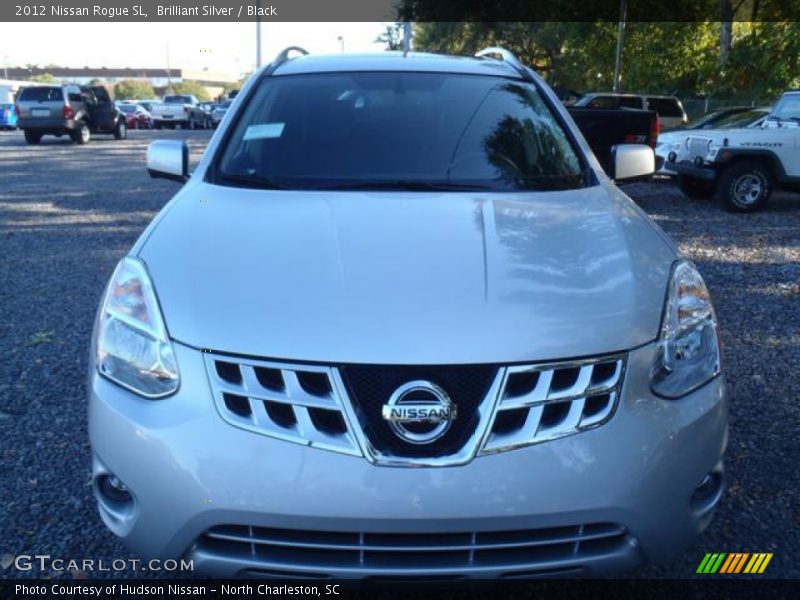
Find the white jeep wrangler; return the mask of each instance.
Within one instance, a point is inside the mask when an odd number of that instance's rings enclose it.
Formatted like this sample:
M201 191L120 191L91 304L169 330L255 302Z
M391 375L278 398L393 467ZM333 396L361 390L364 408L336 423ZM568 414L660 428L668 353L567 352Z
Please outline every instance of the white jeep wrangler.
M700 133L687 136L682 143L669 154L666 166L678 173L678 183L682 191L691 198L718 198L728 210L740 212L755 212L765 206L773 189L800 191L800 95L800 91L785 92L761 127L720 130L704 130Z

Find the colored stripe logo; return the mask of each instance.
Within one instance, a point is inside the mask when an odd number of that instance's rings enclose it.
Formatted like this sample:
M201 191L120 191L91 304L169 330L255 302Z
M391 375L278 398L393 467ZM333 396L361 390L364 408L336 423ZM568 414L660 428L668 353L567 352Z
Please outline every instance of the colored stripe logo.
M695 573L702 574L737 574L741 573L750 574L762 574L773 557L773 553L706 553Z

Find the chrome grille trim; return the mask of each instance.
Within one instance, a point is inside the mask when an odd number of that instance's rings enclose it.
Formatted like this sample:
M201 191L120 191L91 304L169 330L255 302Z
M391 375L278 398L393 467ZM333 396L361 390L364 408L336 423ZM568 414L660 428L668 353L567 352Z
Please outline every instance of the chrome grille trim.
M686 143L690 160L693 160L698 157L704 158L708 155L709 144L712 140L708 137L702 136L688 136Z
M363 455L353 435L353 428L342 408L342 397L336 394L332 385L333 369L329 367L310 365L303 365L227 356L205 352L204 356L208 375L216 407L223 419L232 425L281 440L357 456ZM346 430L340 434L332 434L321 429L314 422L310 410L319 409L336 412L344 421ZM313 373L325 375L331 383L331 393L316 395L305 392L298 379L297 373ZM256 368L272 369L281 373L285 388L281 390L269 389L260 383L256 374ZM264 401L272 402L289 407L296 422L290 426L282 425L270 416ZM250 415L240 415L230 409L224 400L227 393L247 400ZM225 380L218 372L217 362L237 366L242 381L238 383Z
M612 417L618 403L625 370L625 356L618 355L565 363L556 363L507 367L500 397L495 409L487 438L482 447L481 454L490 454L552 440L602 425ZM536 386L526 394L509 395L509 377L520 373L537 374ZM522 424L507 432L494 431L498 416L509 410L526 411ZM574 383L563 389L553 389L554 377L557 372L577 368L578 373ZM564 415L555 424L548 424L545 419L545 410L559 404ZM594 376L601 366L608 368L613 364L613 372L599 380ZM590 412L586 401L593 398L598 399Z
M441 467L465 464L478 457L545 442L601 426L613 416L620 398L626 363L626 354L620 354L577 360L499 367L489 390L477 409L478 422L473 433L456 453L426 457L394 456L377 450L366 435L338 368L333 366L301 364L231 356L206 351L204 359L216 407L224 420L234 426L285 441L355 456L363 456L373 464L403 467ZM341 419L343 429L337 432L325 431L314 418L315 411L325 411ZM311 393L304 388L299 378L311 374L324 377L329 387L324 393ZM510 380L517 375L536 377L535 385L523 392L512 394ZM258 375L259 369L267 369L280 374L280 390L264 385ZM282 406L292 422L280 422L267 406ZM510 426L500 424L500 420L515 413L516 421ZM574 380L567 385L557 385L557 380L574 374ZM221 363L236 376L223 377L219 371ZM232 407L229 403L232 397L237 401Z

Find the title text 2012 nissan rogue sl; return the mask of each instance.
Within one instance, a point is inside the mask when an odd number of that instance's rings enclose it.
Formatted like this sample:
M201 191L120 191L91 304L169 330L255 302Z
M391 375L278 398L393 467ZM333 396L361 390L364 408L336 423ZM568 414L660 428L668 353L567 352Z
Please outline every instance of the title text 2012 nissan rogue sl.
M289 58L288 50L250 79L190 177L181 141L154 142L147 157L150 174L187 181L116 268L99 309L91 351L89 411L95 493L106 525L141 557L191 557L196 569L216 576L463 577L586 575L621 571L680 553L707 527L722 494L727 410L715 313L699 272L601 169L569 117L542 79L501 48L467 58L412 53ZM650 147L618 146L612 175L618 180L647 176L654 167Z

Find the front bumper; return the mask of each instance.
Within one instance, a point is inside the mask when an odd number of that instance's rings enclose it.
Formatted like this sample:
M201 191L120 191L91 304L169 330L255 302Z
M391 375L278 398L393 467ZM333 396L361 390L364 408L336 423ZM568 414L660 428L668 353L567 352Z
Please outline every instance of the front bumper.
M181 389L171 398L148 402L91 373L89 405L90 436L94 452L94 482L103 521L135 552L146 558L189 556L197 569L222 577L276 573L344 577L421 576L486 577L552 574L598 574L628 570L647 560L664 561L688 546L708 525L722 493L722 482L699 503L693 493L710 472L719 473L727 438L727 411L724 382L721 376L680 401L666 401L651 395L647 376L654 353L651 345L630 352L621 401L611 421L595 429L529 447L479 457L463 467L403 468L371 465L366 459L284 442L228 425L215 409L201 352L175 344L182 377ZM542 539L596 531L599 524L619 525L624 533L599 544L573 544L574 551L550 553ZM205 533L232 525L236 537L277 536L290 544L277 553L263 553L259 544L208 544ZM481 539L507 539L524 532L530 552L496 552L481 563L474 549ZM116 505L97 491L99 478L110 473L118 476L131 492L134 501L125 506ZM401 556L369 563L363 550L375 536L389 536ZM453 534L468 537L469 561L463 565L435 544L449 544ZM410 553L401 541L412 534L419 549ZM360 547L351 563L338 549ZM308 538L328 540L309 551Z
M664 167L680 175L686 176L695 179L706 181L713 181L716 176L716 172L711 166L705 166L699 167L690 162L682 161L684 162L666 162Z

